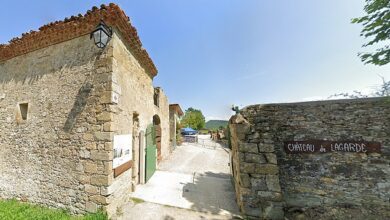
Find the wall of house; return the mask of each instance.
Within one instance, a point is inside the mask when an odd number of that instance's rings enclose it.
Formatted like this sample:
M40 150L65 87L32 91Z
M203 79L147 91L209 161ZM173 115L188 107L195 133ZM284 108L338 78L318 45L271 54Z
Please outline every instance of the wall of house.
M66 208L75 213L81 213L86 210L95 211L98 206L105 203L101 195L108 183L107 175L110 171L111 150L105 151L102 133L103 125L99 120L99 115L103 114L105 106L101 102L101 98L107 86L107 82L110 77L110 46L104 50L99 50L86 35L41 49L0 62L0 198L15 198L59 208ZM19 111L18 103L28 103L28 113L27 120L23 120Z
M247 215L267 218L282 219L284 214L291 217L326 219L342 219L346 218L363 219L385 219L390 218L390 166L390 103L388 98L374 98L370 99L343 100L301 103L256 105L250 106L241 110L239 115L234 116L230 122L232 134L233 164L236 187L237 198L242 209ZM309 140L348 141L357 141L380 142L382 146L381 152L363 153L344 152L310 153L288 154L284 148L284 142L289 141L307 141Z
M176 131L177 115L176 111L172 109L172 110L169 111L170 129L170 144L171 150L174 150L176 147Z
M177 140L178 136L177 132L178 126L180 123L181 117L178 109L177 105L171 105L169 111L170 129L170 139L171 151L175 150L176 146L180 144ZM180 110L181 112L181 109Z
M113 135L127 135L131 134L133 138L137 134L141 139L140 132L145 132L148 125L153 124L153 116L157 114L161 121L162 137L162 155L165 159L169 153L169 113L168 100L164 93L160 90L159 107L154 105L154 90L152 78L144 70L127 47L123 43L120 34L115 33L111 41L113 48L113 66L111 92L107 94L107 97L117 96L118 100L116 104L111 104L111 115L112 120L106 124L105 129L113 133ZM116 209L127 200L131 191L135 190L136 186L140 181L138 178L139 166L139 159L140 151L144 150L145 146L140 146L139 141L135 141L132 146L133 162L133 167L115 178L111 173L113 181L108 189L109 199L108 197L109 204L107 208L109 213L116 213ZM137 132L134 131L133 120L134 117L138 118Z
M170 148L170 136L169 115L169 102L168 98L164 92L165 91L161 88L160 87L159 106L156 110L156 112L160 117L161 121L162 137L161 142L162 146L161 150L162 160L166 159L169 155L171 151Z
M105 49L98 49L88 37L84 36L16 57L0 63L0 198L16 198L53 207L70 209L72 213L95 212L101 207L105 209L111 214L116 213L116 208L122 204L138 182L132 168L114 178L113 165L113 142L115 135L134 134L133 117L137 115L139 121L137 132L145 131L147 126L153 123L153 116L158 115L161 121L161 155L165 159L169 153L169 112L168 99L160 88L159 107L155 106L153 100L154 90L152 79L145 71L123 43L118 34L114 34L113 38ZM19 108L19 103L28 103L28 119L23 121ZM139 146L135 146L135 156L139 155Z

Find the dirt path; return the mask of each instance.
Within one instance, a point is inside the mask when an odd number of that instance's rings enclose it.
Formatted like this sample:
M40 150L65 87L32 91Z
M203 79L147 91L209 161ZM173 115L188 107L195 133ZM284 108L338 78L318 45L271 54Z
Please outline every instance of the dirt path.
M239 215L239 211L235 199L234 191L231 180L229 161L229 152L220 145L209 140L207 136L200 136L202 145L196 144L184 144L178 147L168 159L162 162L154 175L147 184L138 186L136 191L131 196L138 199L138 203L130 202L121 209L123 213L120 219L151 219L155 220L162 219L166 220L181 219L232 219Z

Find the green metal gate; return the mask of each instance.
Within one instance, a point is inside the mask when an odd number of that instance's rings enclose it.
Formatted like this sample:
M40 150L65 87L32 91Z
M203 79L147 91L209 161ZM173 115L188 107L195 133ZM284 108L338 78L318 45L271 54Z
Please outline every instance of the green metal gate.
M154 125L149 125L146 131L146 154L145 167L146 172L145 177L145 182L147 182L152 176L156 170L157 151L156 142L156 134Z

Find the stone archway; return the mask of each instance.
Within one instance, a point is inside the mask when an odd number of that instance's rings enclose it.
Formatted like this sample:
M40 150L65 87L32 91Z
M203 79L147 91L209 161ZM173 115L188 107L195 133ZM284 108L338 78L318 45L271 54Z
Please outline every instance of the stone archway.
M153 123L155 130L155 136L157 151L157 162L160 162L162 160L161 145L162 132L161 125L161 121L159 116L158 115L154 115L153 118Z

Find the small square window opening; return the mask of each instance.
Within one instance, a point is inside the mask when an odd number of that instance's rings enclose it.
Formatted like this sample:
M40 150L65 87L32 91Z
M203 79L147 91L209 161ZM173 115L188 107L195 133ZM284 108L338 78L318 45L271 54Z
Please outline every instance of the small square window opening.
M20 103L19 106L20 113L23 120L27 120L28 112L28 103Z

